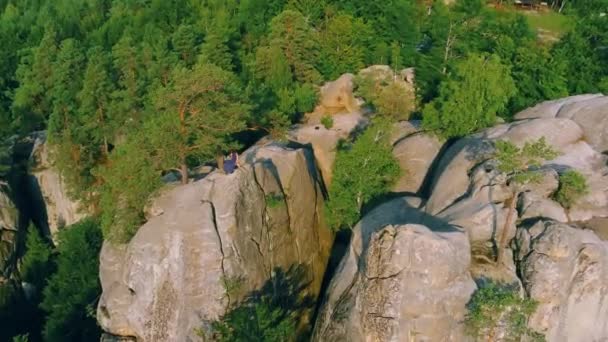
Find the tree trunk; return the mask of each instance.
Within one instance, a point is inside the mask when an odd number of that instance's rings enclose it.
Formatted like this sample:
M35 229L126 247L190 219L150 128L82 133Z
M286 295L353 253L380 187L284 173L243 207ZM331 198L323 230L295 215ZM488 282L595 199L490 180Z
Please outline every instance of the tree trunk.
M452 42L451 43L452 37L452 33L453 23L450 23L449 28L448 35L446 41L446 43L444 53L443 63L444 65L442 71L444 75L447 73L447 63L449 56L451 46Z
M185 155L182 153L180 157L181 163L180 167L181 183L183 184L187 184L188 182L188 169Z
M498 245L497 258L497 262L499 265L503 263L505 256L504 256L507 243L509 229L512 223L512 217L516 207L519 191L514 191L513 196L510 200L509 204L509 208L506 220L502 230Z

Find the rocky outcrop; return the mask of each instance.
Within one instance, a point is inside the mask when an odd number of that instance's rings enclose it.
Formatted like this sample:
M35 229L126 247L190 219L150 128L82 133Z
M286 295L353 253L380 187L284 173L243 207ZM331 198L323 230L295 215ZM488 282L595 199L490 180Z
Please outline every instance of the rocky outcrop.
M12 273L15 271L20 234L19 213L14 203L9 195L10 191L7 185L0 185L0 286L11 277Z
M30 171L32 176L30 193L41 195L45 205L46 216L48 220L48 229L42 229L49 231L54 239L57 231L64 227L75 223L86 216L85 210L78 202L71 199L68 195L68 191L65 184L57 170L51 163L49 149L44 131L36 134L33 149L30 158Z
M462 341L464 337L462 321L466 311L465 306L476 287L469 273L470 259L468 238L464 232L429 216L409 206L405 199L397 199L380 206L364 217L354 229L351 243L329 287L326 299L320 313L314 330L313 341L407 341L411 340L430 341Z
M403 138L396 142L392 151L395 158L404 172L392 189L393 192L406 192L417 193L420 191L429 169L437 156L443 144L438 138L430 134L422 133L417 133Z
M608 96L604 96L600 94L591 94L568 97L560 100L544 102L536 106L518 113L515 117L516 119L545 118L561 118L570 119L581 127L584 133L584 139L588 143L596 150L602 152L608 151Z
M314 298L318 295L333 239L322 219L323 194L312 154L308 149L268 144L251 148L241 157L245 165L230 176L214 172L200 181L178 186L162 194L152 205L159 216L151 217L127 246L104 245L101 255L100 276L103 292L98 309L98 320L104 330L115 335L136 337L140 341L178 341L195 340L195 329L202 327L206 322L218 319L250 292L259 288L274 275L276 270L286 270L297 265L305 270L305 292Z
M353 94L354 84L354 75L348 73L341 76L336 80L325 84L320 90L320 102L317 108L315 109L315 113L324 114L351 113L359 112L359 103Z
M333 122L332 127L327 128L317 120L311 119L308 123L296 126L289 133L289 139L301 144L310 145L314 153L317 165L327 187L331 184L334 163L336 156L339 141L348 139L353 133L367 125L368 119L361 114L356 112L348 114L337 114L332 116Z
M518 258L523 282L526 292L540 304L528 323L531 328L544 334L547 341L604 341L608 336L608 243L599 239L593 232L550 221L540 221L531 227L519 229L517 241L519 247Z

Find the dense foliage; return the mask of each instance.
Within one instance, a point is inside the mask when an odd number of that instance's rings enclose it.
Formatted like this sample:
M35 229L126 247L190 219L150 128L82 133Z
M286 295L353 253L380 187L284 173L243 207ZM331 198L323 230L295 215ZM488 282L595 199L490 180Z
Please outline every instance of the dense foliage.
M389 138L391 127L388 121L376 121L359 136L352 144L344 143L337 153L332 181L329 187L329 198L326 204L326 218L329 226L334 230L353 227L360 217L360 212L364 204L378 196L387 193L400 174L400 168L393 156Z
M438 132L443 138L461 137L496 123L497 113L505 109L508 102L516 90L513 80L510 75L509 69L502 64L499 57L495 55L486 56L480 55L471 55L455 65L455 69L441 85L439 89L439 96L425 107L423 111L423 127Z
M506 341L521 341L522 338L528 341L543 341L544 339L542 335L533 331L527 327L527 323L529 316L533 313L536 308L537 304L534 300L527 298L521 298L518 292L513 289L493 283L488 283L478 289L473 295L468 305L468 313L465 320L465 324L468 333L472 336L481 340L493 341L499 339Z
M606 17L598 14L606 10L606 0L565 2L555 6L570 17L574 27L556 44L540 44L523 16L510 9L494 10L480 0L460 0L448 7L441 1L392 0L383 2L356 0L289 0L129 1L89 0L25 1L5 0L0 3L0 89L0 141L9 136L47 128L54 158L74 197L84 200L105 215L101 222L106 237L126 242L143 219L142 209L148 197L159 187L158 177L175 168L187 180L188 168L212 159L214 153L240 146L237 137L250 130L269 133L278 138L284 137L285 128L316 106L319 85L346 72L354 73L371 64L386 64L397 70L407 66L415 66L418 102L426 126L445 137L461 136L494 123L496 114L509 119L513 112L538 101L579 93L605 90L608 86ZM406 119L415 104L407 102L396 85L373 88L366 98L378 112L394 119Z
M99 253L101 248L102 238L98 223L90 218L59 231L56 265L57 270L48 278L48 282L43 291L44 297L40 307L47 313L43 334L45 341L89 341L99 339L100 331L94 316L90 314L96 306L101 290L98 277L99 263Z
M565 208L570 208L575 202L590 191L585 176L576 170L569 170L559 175L559 187L555 195L555 199Z

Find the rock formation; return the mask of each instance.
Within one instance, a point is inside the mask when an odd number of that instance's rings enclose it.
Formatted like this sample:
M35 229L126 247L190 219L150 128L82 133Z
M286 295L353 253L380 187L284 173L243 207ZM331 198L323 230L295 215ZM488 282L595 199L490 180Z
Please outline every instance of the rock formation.
M365 215L353 230L352 237L323 297L314 326L312 341L468 341L463 324L469 301L476 288L488 280L508 284L539 303L527 325L551 341L599 341L608 339L608 245L606 241L608 211L608 171L606 151L606 96L584 95L543 103L519 113L516 122L501 124L446 145L421 129L418 121L396 123L391 139L394 154L407 173L393 190L417 195L397 198L380 205ZM334 126L328 129L314 121L296 127L290 134L291 145L263 142L251 148L241 157L247 164L231 176L215 172L194 183L169 187L147 208L148 221L127 246L103 245L100 276L103 289L97 317L104 330L116 336L131 337L143 341L186 341L194 338L194 331L221 317L279 271L301 265L306 271L306 294L318 298L333 238L322 222L323 185L330 183L337 142L353 133L366 122L364 114L334 114ZM506 176L498 170L494 159L495 141L508 140L519 146L543 137L560 155L539 167L540 182L527 184L516 199ZM552 198L559 186L559 175L573 168L585 176L591 190L566 209ZM510 242L505 246L498 246L502 235ZM498 254L507 256L498 264Z
M340 264L329 287L327 296L315 326L313 341L462 341L464 337L462 321L466 312L465 306L476 287L469 273L470 255L469 243L465 233L412 207L403 199L397 199L380 206L367 215L354 229L350 246Z
M10 191L7 185L0 185L0 287L10 278L16 267L17 253L20 237L20 233L19 214L15 205L9 195Z
M48 228L54 240L54 235L59 229L77 222L82 218L86 217L86 213L80 204L70 198L65 184L57 170L52 164L50 160L49 151L45 133L41 132L35 135L34 144L30 158L30 171L32 176L30 193L35 194L40 194L45 204L46 216L48 220Z
M366 126L369 121L361 114L356 112L348 114L337 114L333 116L333 127L327 128L317 122L313 121L306 124L299 125L289 132L289 136L290 140L303 144L309 144L312 148L319 170L326 186L330 185L332 177L333 167L337 151L336 150L339 141L342 139L346 140L356 131Z
M336 80L325 84L320 91L320 102L318 106L315 110L315 113L324 114L351 113L359 112L359 103L353 94L354 84L354 75L348 73L341 76Z
M420 131L415 123L400 123L392 137L396 154L406 171L414 170L416 177L399 190L416 192L424 197L419 211L400 200L385 203L371 212L356 226L350 246L333 278L315 326L314 341L400 341L404 340L453 341L467 340L462 331L461 320L474 287L471 278L482 284L488 280L513 285L540 304L529 321L530 328L545 335L548 341L600 341L608 338L608 281L608 242L602 240L591 230L580 229L586 226L605 235L608 212L608 168L605 143L608 98L600 95L584 95L544 103L517 114L518 121L499 125L457 141L445 148ZM495 141L508 140L519 146L542 137L559 153L559 157L545 163L540 170L541 182L528 184L518 198L514 198L507 177L497 170L493 157ZM551 198L559 186L559 175L572 168L585 175L590 191L567 209ZM503 233L510 242L502 251L507 257L501 265L496 262L499 238ZM510 201L517 201L517 208L508 220ZM419 185L424 180L430 188L421 194ZM444 318L444 312L450 312L452 316Z
M274 144L251 147L242 157L246 165L229 176L216 172L199 181L178 186L164 193L152 205L159 216L150 218L127 246L104 245L101 255L100 275L103 291L98 310L98 320L104 330L115 335L138 337L138 341L183 341L196 339L195 330L209 321L217 320L248 293L259 288L272 277L276 269L285 271L294 266L303 268L306 272L306 293L314 298L318 295L332 243L332 237L322 220L323 192L312 154L308 149L297 147L291 148Z
M600 240L593 232L550 221L538 221L534 226L519 229L516 243L519 247L518 257L524 286L531 298L540 304L530 320L530 326L535 330L544 334L547 341L602 341L608 339L608 242Z

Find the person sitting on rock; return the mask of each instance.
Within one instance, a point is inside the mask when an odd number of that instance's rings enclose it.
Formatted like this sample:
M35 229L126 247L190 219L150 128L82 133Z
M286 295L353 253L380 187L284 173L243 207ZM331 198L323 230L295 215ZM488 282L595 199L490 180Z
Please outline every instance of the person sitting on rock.
M228 174L232 174L234 171L239 165L238 155L233 149L226 160L224 160L223 167L225 173Z

